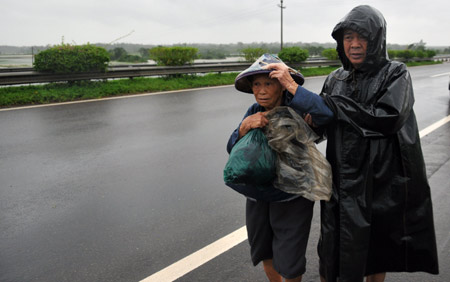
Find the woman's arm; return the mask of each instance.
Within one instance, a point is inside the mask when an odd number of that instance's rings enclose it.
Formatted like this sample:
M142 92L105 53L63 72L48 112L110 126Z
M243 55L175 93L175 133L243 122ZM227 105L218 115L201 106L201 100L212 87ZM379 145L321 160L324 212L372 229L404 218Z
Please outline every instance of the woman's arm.
M237 142L241 138L247 134L251 129L256 128L260 128L265 126L269 123L262 110L264 109L256 103L248 109L237 129L234 130L228 141L227 146L227 150L229 154L232 148Z
M295 94L291 100L286 105L296 110L311 116L311 119L314 124L318 126L322 126L328 124L332 120L334 116L332 111L328 107L322 97L312 92L301 86L298 86Z
M252 129L257 128L261 128L267 125L269 121L266 117L266 113L264 112L258 112L254 114L249 116L248 116L244 119L240 125L238 132L239 132L239 139L243 137L245 135Z

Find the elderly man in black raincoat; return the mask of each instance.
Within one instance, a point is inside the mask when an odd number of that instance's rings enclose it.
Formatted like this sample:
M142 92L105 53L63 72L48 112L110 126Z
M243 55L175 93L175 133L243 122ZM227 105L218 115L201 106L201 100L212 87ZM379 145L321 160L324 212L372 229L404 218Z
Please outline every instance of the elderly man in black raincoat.
M389 60L386 48L386 23L381 13L372 7L363 5L353 9L334 28L332 35L337 42L337 50L343 66L329 75L324 84L321 95L334 114L334 120L324 129L327 140L326 156L333 170L333 193L329 202L321 201L321 233L318 249L322 281L362 281L366 275L368 281L384 281L385 272L410 272L421 271L438 274L438 264L431 198L415 115L413 109L414 97L410 74L404 64ZM272 76L280 79L286 87L294 82L287 76L285 67L280 65L268 65L273 69Z

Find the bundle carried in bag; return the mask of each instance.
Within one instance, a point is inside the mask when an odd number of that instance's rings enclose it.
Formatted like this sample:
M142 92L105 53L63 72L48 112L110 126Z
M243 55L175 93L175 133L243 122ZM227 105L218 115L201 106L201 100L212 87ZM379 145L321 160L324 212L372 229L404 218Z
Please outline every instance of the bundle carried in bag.
M287 193L275 188L272 183L276 176L276 161L277 157L276 153L272 150L268 144L267 139L261 129L253 129L240 139L234 146L230 153L229 158L223 172L225 184L234 190L247 197L257 200L269 202L282 201L287 200L295 196Z
M269 144L272 149L277 152L276 175L273 184L276 188L288 193L298 194L312 201L321 200L329 200L331 195L332 183L332 175L331 166L323 155L318 151L314 142L319 138L317 135L299 115L290 107L281 106L275 108L268 112L266 116L270 122L264 129Z
M252 129L235 144L231 152L227 163L224 170L224 179L225 183L259 185L263 185L271 182L275 177L275 165L277 156L268 144L266 137L261 129Z

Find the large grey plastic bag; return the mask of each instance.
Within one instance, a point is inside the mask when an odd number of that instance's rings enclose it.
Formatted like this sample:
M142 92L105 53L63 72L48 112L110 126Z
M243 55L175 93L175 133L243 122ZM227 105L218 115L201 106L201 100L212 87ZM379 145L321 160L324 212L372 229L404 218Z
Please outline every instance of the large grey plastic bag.
M332 175L331 166L323 155L318 151L314 142L319 138L317 135L297 113L292 108L281 106L269 111L266 117L269 119L269 123L265 130L269 145L277 154L276 172L277 175L273 183L276 188L288 193L298 194L312 201L321 200L329 200L331 195L332 183Z

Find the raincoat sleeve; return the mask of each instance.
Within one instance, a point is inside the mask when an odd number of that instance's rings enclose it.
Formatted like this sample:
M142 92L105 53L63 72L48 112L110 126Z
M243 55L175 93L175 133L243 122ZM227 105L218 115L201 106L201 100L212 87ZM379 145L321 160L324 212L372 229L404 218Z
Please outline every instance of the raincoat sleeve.
M229 139L227 145L227 152L230 153L232 149L237 142L239 138L239 129L242 122L245 118L257 112L258 112L258 103L257 105L256 103L251 106L248 109L241 122L238 127L234 130Z
M374 96L370 98L368 103L360 103L342 93L332 93L335 91L325 86L322 93L328 106L332 109L336 119L351 124L363 137L380 137L390 135L395 133L403 126L412 110L414 102L414 98L412 84L410 75L404 64L398 63L389 65L389 67L382 75L375 77L368 87L379 87ZM324 84L329 85L329 79Z
M293 97L286 105L292 108L298 112L311 114L313 122L317 125L320 126L328 124L333 118L333 113L328 107L324 101L323 98L301 86L298 86L296 93Z

